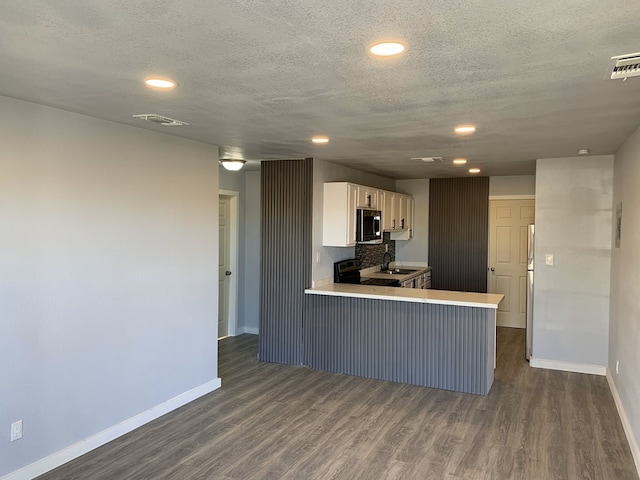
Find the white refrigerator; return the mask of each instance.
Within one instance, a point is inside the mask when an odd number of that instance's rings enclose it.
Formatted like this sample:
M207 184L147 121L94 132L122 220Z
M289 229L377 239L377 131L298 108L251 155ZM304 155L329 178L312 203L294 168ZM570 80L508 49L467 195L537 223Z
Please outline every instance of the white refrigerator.
M528 361L531 357L532 351L533 325L533 305L534 283L534 260L535 238L535 225L533 224L528 225L527 246L527 285L526 308L526 347L525 356Z

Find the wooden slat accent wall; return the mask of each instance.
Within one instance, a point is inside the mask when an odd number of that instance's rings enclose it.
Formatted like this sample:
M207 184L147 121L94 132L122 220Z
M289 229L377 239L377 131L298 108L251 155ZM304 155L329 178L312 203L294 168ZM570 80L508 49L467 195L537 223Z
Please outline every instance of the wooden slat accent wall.
M430 179L429 191L429 262L432 267L432 288L446 290L481 292L487 292L488 233L489 177Z
M296 365L302 364L302 333L305 301L304 289L311 286L313 165L313 158L301 160L263 161L261 167L261 253L259 347L258 358L263 361Z
M494 377L495 313L493 309L334 296L308 295L308 314L305 326L305 364L313 368L339 373L483 395L489 393Z

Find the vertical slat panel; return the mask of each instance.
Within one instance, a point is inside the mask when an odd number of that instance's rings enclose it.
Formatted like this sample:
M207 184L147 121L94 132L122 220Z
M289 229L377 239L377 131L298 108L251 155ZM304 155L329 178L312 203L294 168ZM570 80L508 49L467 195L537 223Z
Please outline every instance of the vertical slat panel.
M260 311L259 360L296 365L302 364L302 351L303 323L305 299L304 289L311 286L311 255L313 159L262 162L261 171L261 242Z
M305 340L306 353L305 364L311 367L340 373L477 394L487 394L493 382L493 339L494 331L490 318L494 310L481 308L314 295L308 295Z
M476 177L473 178L430 179L429 194L429 262L432 267L432 288L436 289L481 292L487 292L488 237L489 177Z

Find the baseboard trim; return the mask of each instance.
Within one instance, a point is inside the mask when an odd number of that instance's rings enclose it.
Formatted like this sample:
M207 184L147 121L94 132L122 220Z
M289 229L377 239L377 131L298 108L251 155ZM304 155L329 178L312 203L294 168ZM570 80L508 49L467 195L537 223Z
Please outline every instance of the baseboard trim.
M605 376L606 374L606 367L597 365L581 364L542 359L531 357L530 360L530 366L536 368L565 371L569 372L591 374Z
M637 440L634 436L632 428L629 420L623 405L610 369L606 368L606 376L621 422L628 441L629 445L635 464L638 475L640 478L640 447Z
M52 470L133 430L217 389L221 387L221 379L217 378L172 398L167 401L96 434L37 461L20 469L0 478L0 480L29 480Z
M237 335L243 334L247 334L258 335L260 330L256 327L242 327L237 330Z

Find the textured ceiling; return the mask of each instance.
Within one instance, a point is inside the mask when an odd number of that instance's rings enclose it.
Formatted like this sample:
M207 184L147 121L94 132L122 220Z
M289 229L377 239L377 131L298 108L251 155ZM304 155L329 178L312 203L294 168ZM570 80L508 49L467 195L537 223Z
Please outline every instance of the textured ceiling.
M181 1L79 0L51 1L5 0L0 3L0 94L219 145L223 154L255 159L315 157L394 178L421 178L462 174L467 168L426 164L409 157L443 156L447 160L463 155L486 175L534 174L536 158L574 156L583 147L595 154L612 154L640 124L640 77L616 82L605 79L610 56L640 51L639 0L545 0L516 2L504 0L383 0L326 0L320 3L301 0L189 0ZM398 59L373 59L365 50L374 41L391 38L406 42L410 49ZM180 84L173 92L162 93L144 88L142 79L152 74L171 77ZM188 127L165 127L132 119L132 114L157 113L188 122ZM452 127L461 123L477 124L478 132L470 137L455 137ZM309 138L320 133L332 139L324 146L311 145Z

